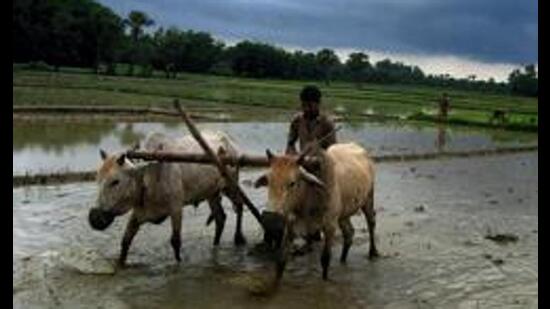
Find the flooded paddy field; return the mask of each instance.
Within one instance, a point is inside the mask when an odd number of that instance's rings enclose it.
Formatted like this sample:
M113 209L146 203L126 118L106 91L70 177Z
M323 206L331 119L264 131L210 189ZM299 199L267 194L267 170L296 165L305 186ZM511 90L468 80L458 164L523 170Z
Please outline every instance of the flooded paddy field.
M178 265L173 258L169 242L169 221L159 225L145 225L136 237L129 256L129 268L119 270L113 275L86 275L48 261L48 255L69 248L93 248L112 260L116 259L120 241L127 216L119 218L106 232L93 231L87 224L87 212L94 200L96 191L94 183L81 183L59 186L38 186L13 189L14 308L217 308L221 306L229 308L285 307L320 308L537 308L538 289L538 154L534 152L475 159L455 159L378 165L375 206L378 212L378 243L384 257L374 261L367 260L368 236L362 215L352 218L357 234L346 265L340 265L335 257L331 269L331 281L321 281L318 249L309 255L293 258L276 293L267 297L252 296L239 280L244 276L270 273L273 264L267 259L250 254L250 248L261 240L261 229L249 213L245 212L244 231L249 243L245 248L233 247L234 218L229 202L224 200L228 218L221 244L217 249L212 246L214 228L204 226L209 210L206 205L184 208L182 262ZM491 233L517 235L517 241L503 244L484 238ZM264 205L265 191L244 187L256 205ZM260 171L245 171L242 177L243 181L257 177ZM341 247L339 241L333 250L336 257Z
M377 211L377 241L383 257L374 261L367 260L368 235L363 216L355 216L352 220L356 230L354 242L345 266L338 262L341 238L334 247L330 281L322 282L318 248L308 255L293 258L288 265L279 289L267 297L250 294L250 278L269 275L274 271L271 259L253 253L252 247L263 239L260 227L249 212L245 210L243 229L249 243L244 247L234 247L232 240L236 222L229 200L223 200L228 217L220 246L213 248L214 226L204 226L210 210L206 204L184 208L182 232L182 262L178 264L173 257L169 241L171 229L169 219L160 225L144 224L133 242L128 259L129 267L116 270L114 274L84 274L55 259L62 251L97 251L114 264L128 215L118 218L110 228L103 232L92 230L87 221L88 211L95 201L97 190L93 182L77 183L53 186L28 186L13 189L13 308L296 308L538 308L538 151L507 155L397 163L377 164L375 207ZM57 123L49 121L41 123L14 123L13 174L95 169L99 163L98 148L114 151L125 149L151 131L157 130L174 137L188 131L179 123L150 123L99 122ZM338 139L358 141L376 154L388 154L443 150L472 150L503 145L537 144L538 134L499 131L369 123L343 123ZM282 122L231 122L227 123L198 123L200 130L223 130L231 134L247 153L262 154L267 147L280 152L286 139L287 124ZM263 170L243 169L241 179L245 191L257 206L263 209L267 197L265 190L251 188L250 184ZM509 242L497 241L501 235L513 235Z
M143 139L148 132L159 131L171 136L179 136L188 132L185 126L179 122L78 122L46 121L42 122L15 122L13 141L13 175L57 172L66 170L75 171L94 170L99 162L98 149L102 148L108 151L117 151L127 149L137 141ZM471 150L506 145L537 144L538 134L492 130L476 130L457 127L432 126L390 123L354 122L356 123L338 123L343 127L338 134L340 141L355 141L363 145L375 155L398 154L444 150ZM288 124L284 122L267 122L249 121L247 122L202 122L197 124L200 130L223 130L230 134L242 148L244 152L254 154L264 154L267 147L275 151L282 151L286 141Z

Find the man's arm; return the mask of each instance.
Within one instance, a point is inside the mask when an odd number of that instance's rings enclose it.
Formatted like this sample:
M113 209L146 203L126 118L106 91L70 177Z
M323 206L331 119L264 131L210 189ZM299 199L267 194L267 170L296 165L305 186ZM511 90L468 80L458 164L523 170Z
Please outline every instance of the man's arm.
M285 152L287 154L297 154L297 150L296 149L295 144L298 138L298 122L296 118L291 122L287 141L287 146Z
M337 143L337 141L335 129L335 125L333 121L331 119L327 118L326 120L324 133L325 135L329 135L322 143L322 148L326 149L330 146L336 143Z

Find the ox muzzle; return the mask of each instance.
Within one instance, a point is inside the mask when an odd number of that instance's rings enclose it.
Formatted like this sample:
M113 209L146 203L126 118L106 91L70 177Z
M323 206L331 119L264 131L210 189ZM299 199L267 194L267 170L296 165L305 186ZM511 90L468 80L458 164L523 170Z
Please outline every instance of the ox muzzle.
M262 211L261 218L264 229L264 242L275 248L279 248L283 238L286 222L284 216L276 212L268 211Z
M116 216L114 213L108 211L102 210L96 207L90 209L88 218L90 226L94 229L96 230L100 230L100 231L104 230L110 226L114 220Z

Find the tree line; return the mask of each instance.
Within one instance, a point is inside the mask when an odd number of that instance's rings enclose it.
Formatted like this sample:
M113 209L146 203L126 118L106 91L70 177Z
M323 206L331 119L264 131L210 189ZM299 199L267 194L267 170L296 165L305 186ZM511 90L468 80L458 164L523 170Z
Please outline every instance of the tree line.
M188 72L263 78L319 80L329 85L334 80L354 82L359 88L366 83L397 84L418 84L469 90L476 90L532 96L538 96L538 76L534 65L527 65L521 70L517 69L511 72L506 83L489 80L477 80L473 74L467 78L455 78L447 74L426 74L417 66L413 66L385 59L372 64L368 55L362 52L351 53L346 61L342 62L333 50L325 48L315 52L296 51L291 52L270 44L246 40L231 46L227 46L207 32L180 29L173 27L166 29L162 27L153 32L145 30L156 23L145 12L133 11L125 17L119 16L110 9L92 0L13 0L13 62L24 63L43 61L57 70L62 66L91 67L104 74L115 74L117 63L128 63L126 75L151 76L154 70L163 71L167 78L175 78L178 72Z

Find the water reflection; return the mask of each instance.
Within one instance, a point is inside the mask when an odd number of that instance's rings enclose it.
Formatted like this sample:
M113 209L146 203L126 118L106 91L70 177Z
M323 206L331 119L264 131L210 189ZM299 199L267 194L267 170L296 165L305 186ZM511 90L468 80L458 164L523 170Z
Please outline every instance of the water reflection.
M118 126L114 123L102 123L98 124L90 123L65 123L61 124L57 123L46 122L46 123L21 124L13 123L13 151L19 151L30 148L38 148L46 153L53 152L56 154L60 154L68 148L84 144L97 144L106 136L112 133Z
M187 133L186 127L178 122L152 123L62 123L44 122L28 124L14 124L13 161L13 174L48 172L59 170L88 170L96 167L99 163L98 148L102 148L108 151L116 151L127 148L145 137L148 132L159 131L173 137ZM342 142L351 141L358 142L375 154L386 154L454 150L469 150L490 147L500 144L537 143L537 133L519 133L490 130L481 131L475 130L440 126L404 125L393 123L350 122L339 124L344 127L338 133L338 140ZM226 122L222 123L198 123L199 130L220 130L229 133L240 146L243 152L254 154L263 154L266 148L280 152L284 151L288 130L288 122Z
M445 144L446 142L446 126L443 124L438 124L437 127L437 134L436 145L438 152L440 152L444 151Z
M130 145L135 143L141 140L146 136L143 132L137 132L134 130L133 123L129 123L124 125L123 129L117 132L116 133L116 134L119 138L120 144L123 145Z

